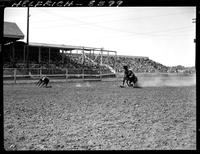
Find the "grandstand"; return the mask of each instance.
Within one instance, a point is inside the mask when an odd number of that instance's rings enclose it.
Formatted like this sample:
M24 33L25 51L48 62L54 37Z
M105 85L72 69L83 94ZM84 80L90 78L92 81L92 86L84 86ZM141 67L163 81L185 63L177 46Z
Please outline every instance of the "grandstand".
M13 75L13 74L29 76L34 75L40 75L45 74L49 75L62 74L75 74L78 76L83 76L83 74L104 74L113 77L115 76L115 62L117 51L112 51L106 50L102 48L86 47L82 46L60 45L56 44L36 43L29 43L28 45L24 42L18 40L25 38L23 34L19 28L15 23L4 22L4 33L3 56L3 60L4 76L9 75ZM110 55L114 55L114 62L112 67L102 61L104 54Z
M114 73L123 71L123 65L128 65L134 72L139 73L152 73L157 72L166 73L169 71L169 67L163 65L152 60L147 57L127 56L122 56L124 55L117 56L115 51L109 51L98 48L93 48L77 46L61 45L52 44L36 43L29 43L28 49L29 47L28 53L26 49L27 47L24 42L17 41L13 44L5 45L5 50L3 59L4 63L3 68L32 68L55 69L61 69L65 68L72 69L99 69L104 70L104 73ZM115 53L113 54L107 54L109 53Z
M72 69L101 69L101 71L105 71L109 72L111 70L116 69L103 64L102 62L95 62L89 56L93 55L94 57L95 52L99 54L101 60L104 53L114 53L116 58L116 51L107 51L101 48L96 48L79 46L61 45L54 44L36 43L31 43L27 44L19 40L24 38L24 35L17 25L16 23L10 22L4 22L4 36L3 41L4 39L3 54L3 68L26 68L30 70L31 68L54 69L61 69L65 68ZM96 56L97 59L99 56Z
M97 48L93 48L77 46L61 45L52 44L36 43L29 43L28 47L24 42L17 41L14 43L10 43L12 44L5 45L4 56L4 68L46 68L50 69L54 68L54 69L58 68L79 69L83 68L88 69L93 68L97 69L98 68L112 72L114 68L112 68L109 66L104 64L102 61L104 52L113 52L116 59L116 52L114 51L110 51ZM98 52L100 54L94 54L94 52ZM95 56L96 60L91 58ZM86 53L86 51L90 51L90 53ZM115 66L115 64L112 65Z

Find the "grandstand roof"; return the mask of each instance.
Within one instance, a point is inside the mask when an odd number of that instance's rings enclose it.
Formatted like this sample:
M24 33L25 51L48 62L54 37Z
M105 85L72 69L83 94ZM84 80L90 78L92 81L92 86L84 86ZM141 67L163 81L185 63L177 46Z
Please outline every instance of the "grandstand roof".
M15 41L21 39L25 38L24 37L24 35L20 29L17 25L16 23L10 22L4 22L4 38L6 42Z
M35 43L31 42L30 41L29 46L43 47L54 48L58 48L68 50L84 50L82 49L90 51L91 50L99 51L103 50L104 51L114 52L116 51L105 50L101 48L88 47L80 46L65 45L63 44L54 44L40 43Z
M64 49L68 50L67 49L69 50L82 49L84 48L81 46L76 46L68 45L58 44L54 44L40 43L34 43L30 42L29 45L29 46L44 47L57 48Z

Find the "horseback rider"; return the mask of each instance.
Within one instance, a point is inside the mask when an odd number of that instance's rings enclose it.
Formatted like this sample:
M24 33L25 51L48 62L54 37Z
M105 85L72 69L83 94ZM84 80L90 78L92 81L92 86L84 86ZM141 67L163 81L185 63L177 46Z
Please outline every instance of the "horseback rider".
M123 85L123 87L126 80L127 85L130 86L131 86L132 81L134 84L135 85L138 80L133 71L128 69L128 66L125 65L124 67L123 65L124 71Z

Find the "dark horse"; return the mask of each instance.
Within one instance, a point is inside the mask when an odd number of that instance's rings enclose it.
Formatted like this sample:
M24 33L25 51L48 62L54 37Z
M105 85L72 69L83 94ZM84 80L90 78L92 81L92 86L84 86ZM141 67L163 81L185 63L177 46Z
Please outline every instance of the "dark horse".
M42 76L36 84L38 87L41 87L45 85L46 88L49 82L49 78L45 76L43 76L43 78Z
M133 72L133 71L128 69L128 66L123 66L124 70L123 87L126 80L126 84L129 86L133 86L134 83L134 87L135 86L138 80L134 73Z

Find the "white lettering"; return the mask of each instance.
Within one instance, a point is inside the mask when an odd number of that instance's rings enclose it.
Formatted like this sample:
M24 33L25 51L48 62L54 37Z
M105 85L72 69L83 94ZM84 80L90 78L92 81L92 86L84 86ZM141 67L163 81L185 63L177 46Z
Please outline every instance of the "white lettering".
M109 1L109 6L112 6L115 2L116 1Z
M91 6L89 7L94 6L95 0L93 0L89 2L88 6Z
M57 4L58 7L62 7L63 1L59 1Z
M22 1L20 1L17 3L14 2L14 4L12 4L12 7L19 7L21 5Z
M25 0L24 2L23 0L22 7L26 7L28 2L29 2L29 0Z
M38 1L35 5L35 7L42 6L43 2L42 1Z
M55 2L53 2L52 7L57 3Z
M33 6L34 2L35 1L31 1L28 6L30 7L34 7L34 4Z
M45 7L49 6L50 8L52 1L49 0L47 1L42 5Z
M69 6L73 5L73 1L70 2L70 4L68 0L64 5L65 8L65 6Z

